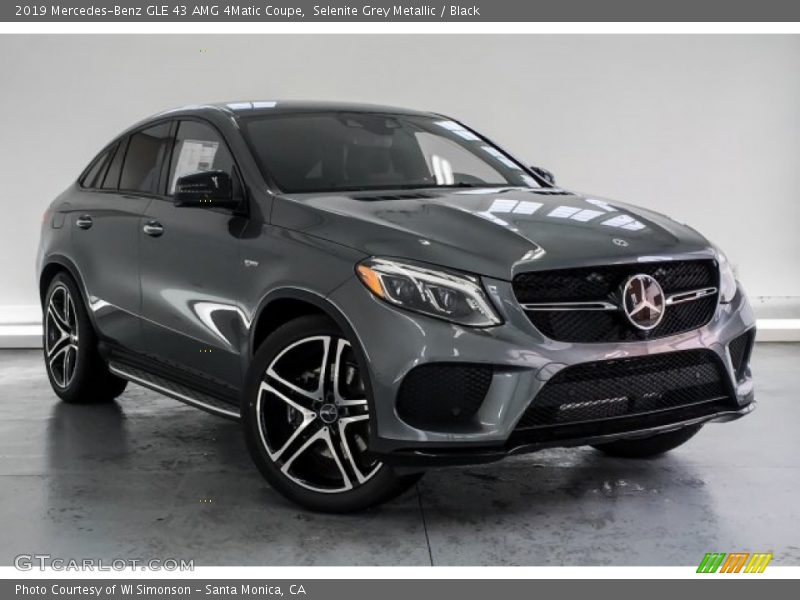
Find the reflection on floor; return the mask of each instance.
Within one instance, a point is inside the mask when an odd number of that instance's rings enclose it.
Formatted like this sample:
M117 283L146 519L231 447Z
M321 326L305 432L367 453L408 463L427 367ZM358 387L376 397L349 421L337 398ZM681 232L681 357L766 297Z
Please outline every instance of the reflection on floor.
M246 454L238 426L132 385L115 405L70 406L57 402L45 377L39 351L0 351L0 521L3 525L0 564L9 565L16 554L42 552L61 557L193 558L196 565L380 564L545 565L693 565L708 551L774 551L773 564L800 564L800 523L795 514L800 490L800 404L795 395L800 386L800 344L758 344L754 359L759 407L749 418L723 425L710 425L683 448L650 463L609 459L588 448L550 450L491 465L438 471L400 499L366 513L342 517L307 513L286 502L263 481Z

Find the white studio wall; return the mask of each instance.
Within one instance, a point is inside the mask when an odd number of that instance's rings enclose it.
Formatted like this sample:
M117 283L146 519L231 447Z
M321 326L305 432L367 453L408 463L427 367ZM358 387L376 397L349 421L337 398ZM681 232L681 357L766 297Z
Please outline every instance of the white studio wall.
M0 39L0 162L2 166L4 230L0 238L0 307L19 312L38 304L34 264L42 212L49 202L74 179L95 153L120 130L150 114L182 104L235 99L320 99L379 103L445 112L472 125L526 161L552 170L562 186L646 206L694 226L725 249L752 297L800 299L800 36L709 36L335 35L8 36Z

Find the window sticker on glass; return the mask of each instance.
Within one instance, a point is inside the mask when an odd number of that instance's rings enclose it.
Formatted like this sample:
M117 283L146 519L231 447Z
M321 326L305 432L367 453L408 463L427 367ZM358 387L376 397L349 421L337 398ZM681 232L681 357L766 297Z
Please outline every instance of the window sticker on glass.
M216 154L219 147L219 142L215 141L184 140L181 145L180 151L171 182L169 194L173 194L175 189L176 183L179 178L190 174L212 170Z

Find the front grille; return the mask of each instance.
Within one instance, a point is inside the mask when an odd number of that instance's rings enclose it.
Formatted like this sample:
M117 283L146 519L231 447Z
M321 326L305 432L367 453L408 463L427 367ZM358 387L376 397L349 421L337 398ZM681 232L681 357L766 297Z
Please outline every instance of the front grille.
M396 407L399 416L410 425L420 428L446 430L452 426L470 422L481 405L491 384L494 369L489 365L462 363L436 363L416 367L404 378L399 391Z
M606 301L620 307L622 286L630 276L641 273L655 277L666 295L710 287L718 287L718 270L715 260L695 260L628 264L522 273L514 276L513 287L516 298L522 304L584 302ZM555 340L569 342L601 342L632 341L669 336L701 327L712 319L717 303L717 293L699 299L667 307L661 323L651 331L642 331L632 326L622 311L576 310L530 310L525 312L533 325L544 335Z
M737 380L742 380L748 365L754 338L754 331L750 330L742 334L730 342L728 346L729 352L734 370Z
M708 350L691 350L638 357L586 363L564 368L551 378L534 399L518 423L517 430L522 430L605 421L669 411L676 411L700 405L731 406L733 402L722 364L716 354Z

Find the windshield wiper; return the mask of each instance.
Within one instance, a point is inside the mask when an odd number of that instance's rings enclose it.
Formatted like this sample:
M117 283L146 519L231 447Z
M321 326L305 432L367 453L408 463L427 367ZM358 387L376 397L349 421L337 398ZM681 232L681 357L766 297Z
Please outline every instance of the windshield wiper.
M449 184L422 183L408 184L390 184L371 186L358 186L335 188L328 190L311 190L310 193L333 193L356 192L366 192L404 190L429 189L433 190L438 189L476 189L474 188L500 189L504 191L508 189L518 189L517 187L506 184L478 184L463 182Z
M384 184L386 185L366 186L359 186L335 188L327 191L329 192L362 192L385 191L413 189L420 189L436 187L435 184Z
M445 184L441 184L430 186L436 188L504 188L509 186L506 184L490 184L482 183L482 184L463 182L457 182L459 183Z

